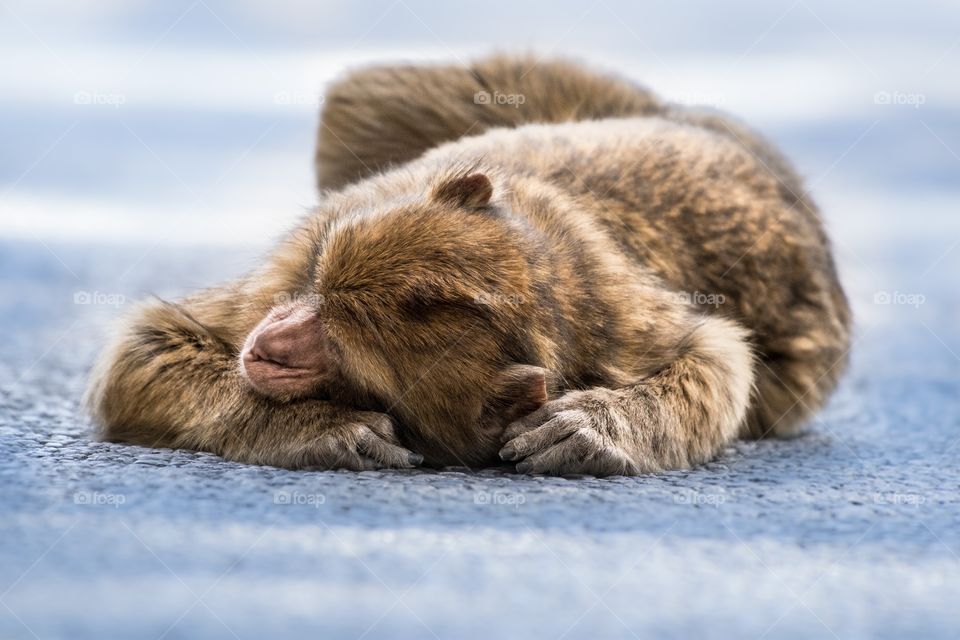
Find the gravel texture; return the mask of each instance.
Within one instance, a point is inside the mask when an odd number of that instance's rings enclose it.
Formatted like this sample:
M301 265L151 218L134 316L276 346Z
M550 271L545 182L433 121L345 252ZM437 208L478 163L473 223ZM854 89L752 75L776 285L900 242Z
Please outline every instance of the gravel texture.
M960 428L960 341L955 286L946 275L924 277L927 305L871 305L877 281L862 273L851 293L860 319L851 370L837 395L800 439L737 444L716 462L694 470L641 478L552 478L515 476L506 469L393 472L293 472L226 462L212 455L95 443L79 404L89 366L124 304L149 292L174 296L238 272L253 261L254 251L172 247L132 249L0 243L0 325L6 330L0 365L0 475L4 494L0 530L0 637L122 638L233 637L457 638L738 637L960 637ZM864 254L869 270L889 267L882 257Z

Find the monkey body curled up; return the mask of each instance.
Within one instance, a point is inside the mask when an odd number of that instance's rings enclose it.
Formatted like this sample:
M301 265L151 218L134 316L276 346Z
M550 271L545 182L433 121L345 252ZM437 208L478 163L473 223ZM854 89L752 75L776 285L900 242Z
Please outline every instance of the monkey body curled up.
M789 164L759 136L725 116L665 104L640 87L569 64L498 56L470 66L393 66L357 71L332 86L324 103L317 152L320 203L249 276L174 303L153 300L140 307L95 371L88 399L104 440L215 452L229 459L292 468L366 468L516 462L518 471L540 473L636 474L686 467L712 459L734 438L790 435L826 400L845 364L851 318L817 211ZM508 105L481 98L495 92L525 97Z

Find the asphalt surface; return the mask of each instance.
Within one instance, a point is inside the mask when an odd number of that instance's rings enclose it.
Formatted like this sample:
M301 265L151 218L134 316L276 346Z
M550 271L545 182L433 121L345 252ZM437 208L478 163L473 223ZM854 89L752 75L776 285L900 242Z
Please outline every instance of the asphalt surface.
M253 261L256 252L179 247L114 248L2 242L0 251L0 487L0 638L254 638L305 635L328 638L648 638L960 637L960 372L957 294L952 269L923 271L937 255L872 252L857 246L859 258L844 269L859 320L852 367L830 405L794 440L736 444L718 461L694 470L639 478L567 479L516 476L507 471L297 472L235 464L207 454L95 443L79 403L90 364L125 304L150 292L172 297L238 272ZM893 290L889 273L923 273L923 288Z

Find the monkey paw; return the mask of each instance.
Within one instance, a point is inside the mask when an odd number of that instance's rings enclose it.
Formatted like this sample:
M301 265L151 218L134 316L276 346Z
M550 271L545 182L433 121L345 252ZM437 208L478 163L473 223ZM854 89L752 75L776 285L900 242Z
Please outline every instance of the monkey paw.
M296 460L295 467L310 469L347 469L357 471L384 468L412 468L422 463L423 456L408 450L399 443L392 420L385 414L363 411L355 411L348 414L342 423L332 426L320 436L304 445L298 446L292 453Z
M615 392L604 389L571 392L544 405L540 409L509 425L504 434L505 445L500 452L501 459L508 461L519 461L515 469L522 473L537 473L553 475L584 474L601 476L616 475L636 475L644 470L631 454L630 424L617 410Z

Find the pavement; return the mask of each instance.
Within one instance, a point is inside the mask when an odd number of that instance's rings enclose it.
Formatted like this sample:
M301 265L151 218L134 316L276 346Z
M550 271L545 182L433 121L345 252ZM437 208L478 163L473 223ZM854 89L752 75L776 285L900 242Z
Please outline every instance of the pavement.
M852 296L861 311L851 370L828 407L794 440L736 444L715 462L693 470L637 478L575 479L517 476L505 469L381 472L294 472L227 462L213 455L93 442L79 402L91 362L126 304L148 293L175 296L239 272L255 261L256 250L180 246L127 248L0 242L0 323L5 333L0 372L0 475L4 496L0 514L0 638L250 638L312 635L327 638L662 638L959 637L960 593L960 368L956 305L948 277L927 279L927 295L949 304L932 309L893 291L891 303L870 304L869 289ZM883 269L882 259L867 256L868 266Z

